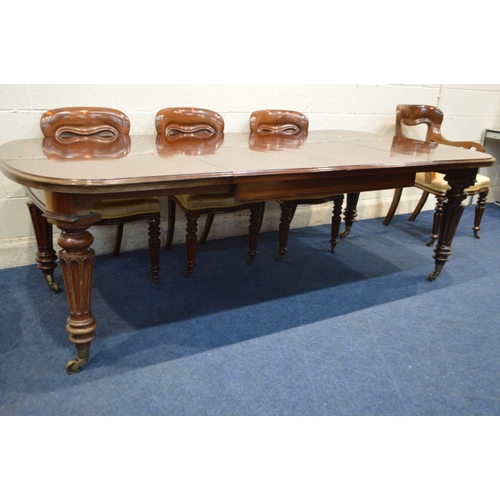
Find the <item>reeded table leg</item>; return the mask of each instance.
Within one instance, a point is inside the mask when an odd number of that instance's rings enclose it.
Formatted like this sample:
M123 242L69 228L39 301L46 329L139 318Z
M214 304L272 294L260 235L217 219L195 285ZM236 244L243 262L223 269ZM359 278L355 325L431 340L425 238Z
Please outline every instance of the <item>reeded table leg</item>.
M62 232L57 242L62 248L59 255L70 312L66 328L69 333L69 340L77 346L78 358L68 361L66 368L68 374L77 373L88 361L91 342L95 337L96 322L91 310L91 297L94 262L94 251L90 247L93 241L93 237L87 230L91 225L80 227L66 227L58 226Z
M477 169L471 169L467 170L456 170L446 173L445 179L451 187L446 194L447 199L443 204L443 208L438 242L434 250L435 270L427 277L431 281L435 280L441 272L445 263L449 261L449 258L452 252L452 241L454 236L464 209L462 202L467 196L464 191L468 186L473 185L477 173Z

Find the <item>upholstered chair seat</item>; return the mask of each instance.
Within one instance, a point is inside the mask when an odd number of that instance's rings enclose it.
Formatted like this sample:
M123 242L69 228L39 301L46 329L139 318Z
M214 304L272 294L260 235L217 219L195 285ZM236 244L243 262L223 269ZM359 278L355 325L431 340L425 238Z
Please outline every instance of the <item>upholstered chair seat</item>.
M444 180L445 174L433 172L431 173L428 172L424 173L421 172L416 174L415 183L415 187L422 189L431 191L432 194L438 194L445 193L450 187L448 183ZM488 189L490 186L490 178L481 174L477 174L475 184L465 189L465 191L468 195L472 195L481 189ZM431 176L427 175L429 174L434 174Z
M237 208L241 205L236 202L233 195L229 195L226 193L211 193L207 194L203 193L204 194L196 194L176 195L176 200L184 209L189 210L219 209L232 208Z
M116 219L137 215L150 214L154 214L158 213L158 199L151 197L152 198L136 199L126 199L106 200L95 205L91 210L101 214L101 219Z

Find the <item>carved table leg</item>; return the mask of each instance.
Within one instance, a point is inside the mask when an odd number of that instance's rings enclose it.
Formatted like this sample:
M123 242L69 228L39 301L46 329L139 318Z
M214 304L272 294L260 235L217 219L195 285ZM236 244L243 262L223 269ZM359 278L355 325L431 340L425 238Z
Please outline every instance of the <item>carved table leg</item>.
M69 340L75 344L78 352L78 357L68 362L66 368L68 374L77 373L83 365L87 364L89 356L90 343L95 337L96 322L91 312L91 297L94 261L94 250L89 248L93 241L93 237L87 230L91 225L81 227L64 227L58 226L62 231L58 241L62 249L59 255L70 312L66 328L69 333Z
M333 204L333 213L331 223L331 241L330 239L331 247L331 252L334 253L339 240L339 233L341 221L342 207L344 196L340 195L334 199Z
M435 270L427 277L431 281L435 280L440 274L445 263L449 261L449 258L452 252L452 241L454 236L464 209L462 202L467 196L464 191L468 187L474 184L477 171L477 169L470 169L466 170L457 170L446 172L445 179L451 187L446 194L446 200L443 204L443 210L441 218L441 223L438 242L434 250Z
M52 237L53 233L52 226L42 214L42 212L32 201L27 203L35 233L38 250L36 256L36 260L38 267L42 272L49 287L54 293L58 293L62 291L54 280L53 276L54 270L57 266L57 255L53 247Z
M340 238L344 238L348 236L351 230L353 224L357 215L357 206L360 194L361 193L349 193L347 196L346 208L344 214L345 230L340 234Z

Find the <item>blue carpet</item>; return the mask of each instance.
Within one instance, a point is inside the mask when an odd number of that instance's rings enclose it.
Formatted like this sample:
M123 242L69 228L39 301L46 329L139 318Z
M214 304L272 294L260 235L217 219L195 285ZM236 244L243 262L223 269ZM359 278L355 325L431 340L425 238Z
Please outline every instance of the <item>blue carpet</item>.
M76 354L64 328L68 312L65 294L52 294L35 265L0 271L1 308L0 363L0 415L500 415L500 351L498 291L500 280L500 207L488 203L483 220L480 241L472 236L473 207L467 207L456 233L451 260L432 284L426 277L434 269L433 250L425 245L431 225L432 211L424 212L413 223L398 215L387 228L377 219L357 221L348 239L339 241L335 255L329 252L329 226L292 230L285 259L276 263L277 232L260 235L258 255L250 267L246 262L247 237L208 241L198 249L196 272L188 279L184 278L185 245L176 245L171 252L162 251L160 284L154 285L150 277L147 251L127 252L118 257L97 256L92 305L98 324L90 362L78 375L67 376L63 365ZM62 285L60 268L56 270L56 280Z

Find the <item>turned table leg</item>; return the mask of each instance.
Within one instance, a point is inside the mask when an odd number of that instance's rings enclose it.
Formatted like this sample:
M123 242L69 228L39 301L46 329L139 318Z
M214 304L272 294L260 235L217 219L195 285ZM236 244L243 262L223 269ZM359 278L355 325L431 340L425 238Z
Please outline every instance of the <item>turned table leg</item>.
M443 204L443 209L438 242L434 250L435 270L427 277L431 281L435 280L440 274L445 263L449 261L450 256L452 253L452 241L454 236L464 209L462 202L467 196L464 190L468 187L474 184L477 171L477 169L469 169L465 170L454 170L446 173L445 179L451 187L446 194L446 200Z
M62 249L59 253L59 257L63 276L70 313L67 323L66 329L69 333L69 340L76 345L78 354L77 358L69 361L66 366L68 374L77 373L83 365L87 364L91 342L95 337L96 322L91 310L91 297L94 262L94 251L90 247L93 241L93 236L87 230L91 225L76 227L57 226L62 230L58 242Z

